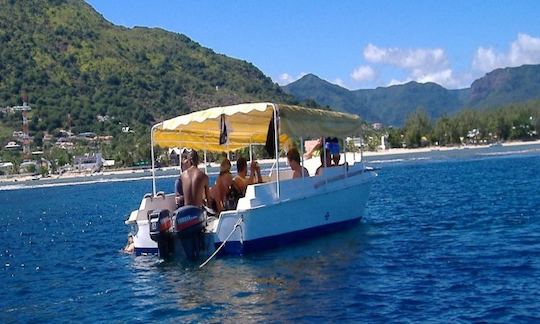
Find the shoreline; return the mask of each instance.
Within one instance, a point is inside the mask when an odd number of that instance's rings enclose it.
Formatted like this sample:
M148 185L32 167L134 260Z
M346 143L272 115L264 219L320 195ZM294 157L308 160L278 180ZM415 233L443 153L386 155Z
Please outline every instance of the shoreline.
M96 173L83 173L69 172L59 175L52 175L48 177L43 177L35 175L9 175L0 177L0 186L14 185L19 184L39 184L47 182L59 182L70 181L75 182L79 181L82 183L91 181L93 182L104 177L113 177L117 176L121 179L138 179L152 177L151 167L147 169L132 169L108 170ZM385 150L375 151L366 151L362 154L369 164L371 158L410 154L408 155L422 154L436 152L447 152L467 150L472 151L497 147L536 146L540 146L540 140L534 141L518 141L508 142L492 145L474 145L443 147L434 146L421 148L393 148ZM179 173L179 166L173 166L171 167L163 167L156 169L156 177L173 177ZM353 155L357 160L361 154L348 152L347 155L347 161L353 160ZM272 164L274 159L259 159L258 162L262 164ZM306 164L319 163L319 157L305 160ZM212 162L207 164L209 168L219 168L219 163ZM286 162L284 158L280 158L280 162Z
M385 150L375 151L366 151L362 154L366 157L375 156L395 155L400 154L422 153L451 151L467 149L475 150L478 149L483 149L500 146L504 147L523 146L527 146L540 145L540 140L536 140L534 141L517 141L507 142L496 144L467 145L457 146L433 146L421 148L393 148Z

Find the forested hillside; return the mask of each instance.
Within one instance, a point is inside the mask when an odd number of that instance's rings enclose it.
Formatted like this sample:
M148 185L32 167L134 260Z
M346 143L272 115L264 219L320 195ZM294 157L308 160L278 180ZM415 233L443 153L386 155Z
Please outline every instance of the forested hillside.
M149 126L157 121L190 111L217 105L266 100L291 103L291 98L259 70L250 63L221 55L201 46L186 36L159 29L118 27L110 23L82 0L0 0L0 107L18 105L22 95L27 95L33 108L30 114L30 133L39 145L45 132L53 133L68 126L68 112L71 116L71 128L74 133L91 131L103 135L114 135L113 148L141 146L148 142L143 133L149 132ZM8 141L11 130L20 128L20 116L0 114L0 140L3 145ZM128 136L120 132L124 125L136 131Z

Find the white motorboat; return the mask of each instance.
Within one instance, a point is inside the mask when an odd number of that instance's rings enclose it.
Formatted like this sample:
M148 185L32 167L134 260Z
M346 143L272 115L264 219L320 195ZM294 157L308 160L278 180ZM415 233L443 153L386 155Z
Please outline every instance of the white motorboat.
M158 253L163 257L173 254L181 254L190 258L209 255L218 251L227 254L240 254L282 246L330 232L348 228L361 220L369 194L372 181L377 175L373 170L364 166L361 153L341 165L324 168L322 174L314 176L314 170L310 170L311 175L292 179L292 170L279 164L279 149L275 150L275 162L264 183L248 185L245 197L239 199L236 209L224 211L217 217L208 217L200 208L184 207L176 211L174 195L156 191L155 177L153 181L153 192L144 196L137 210L132 211L125 223L133 226L135 249L137 255ZM224 152L249 147L251 156L251 145L268 145L282 149L291 144L291 139L299 139L302 147L304 139L329 136L341 138L360 135L361 124L358 116L344 113L269 103L249 103L232 106L217 107L180 116L160 123L152 127L151 136L152 147L188 147L202 151ZM227 140L225 144L219 144L221 138L225 128Z

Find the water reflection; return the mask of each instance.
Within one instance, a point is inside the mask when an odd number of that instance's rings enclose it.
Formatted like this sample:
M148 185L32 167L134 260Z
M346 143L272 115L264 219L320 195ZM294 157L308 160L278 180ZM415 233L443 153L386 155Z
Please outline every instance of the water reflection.
M225 257L215 260L202 269L198 269L198 264L183 262L162 262L153 257L135 257L131 266L134 275L132 288L137 307L147 307L146 311L151 317L160 313L167 313L169 317L181 316L183 320L196 319L221 319L231 317L239 317L252 320L277 319L290 319L292 315L287 313L286 303L297 301L296 311L304 314L309 313L328 302L329 298L308 298L308 295L315 293L317 289L325 289L342 286L347 278L343 278L346 269L356 262L366 242L367 225L362 224L345 231L332 234L321 238L266 252L239 257Z

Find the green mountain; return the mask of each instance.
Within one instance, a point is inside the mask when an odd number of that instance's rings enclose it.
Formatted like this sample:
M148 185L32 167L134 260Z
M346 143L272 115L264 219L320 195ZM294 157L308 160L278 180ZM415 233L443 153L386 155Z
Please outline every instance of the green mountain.
M402 125L409 113L421 107L433 118L438 117L445 113L451 113L457 111L461 106L461 98L465 90L448 90L434 83L421 84L416 82L410 82L406 84L387 87L381 87L374 89L364 89L351 91L323 80L312 74L309 74L290 84L283 87L285 91L300 100L312 99L323 105L328 105L339 110L358 114L368 121L381 122L391 125Z
M313 100L320 104L331 106L334 110L348 111L347 107L354 107L355 103L355 99L350 91L344 88L321 79L312 74L307 74L300 79L283 87L284 91L292 95L301 100Z
M299 100L312 99L323 105L327 105L343 111L359 114L368 121L379 122L389 125L402 126L409 114L419 108L423 108L431 119L435 119L446 114L452 114L466 107L477 108L486 108L535 99L540 99L540 65L525 65L520 67L500 69L495 70L472 83L471 88L455 90L448 90L434 83L421 84L416 82L411 82L401 85L351 91L330 83L310 74L282 88Z
M527 101L540 98L540 65L524 65L519 67L509 68L497 69L489 73L485 76L473 82L470 89L470 94L467 104L473 107L497 106L510 103Z
M446 113L452 113L459 109L460 105L460 98L462 91L450 91L434 83L421 84L416 82L411 82L401 85L397 85L386 88L381 87L371 90L361 90L353 91L353 96L356 100L357 105L370 112L365 118L369 120L382 121L386 124L395 125L400 125L407 117L410 112L420 108L424 109L430 118L437 118Z
M100 134L121 135L121 126L127 125L142 133L150 131L148 125L179 114L211 106L262 100L291 102L292 97L283 92L281 88L252 64L218 54L183 35L155 28L126 28L113 25L82 0L0 0L0 107L20 104L20 95L27 95L33 108L30 123L31 136L46 131L52 132L67 125L67 114L71 114L71 125L74 132L92 131ZM0 114L0 127L20 128L20 119ZM96 119L98 115L110 117L105 121Z

